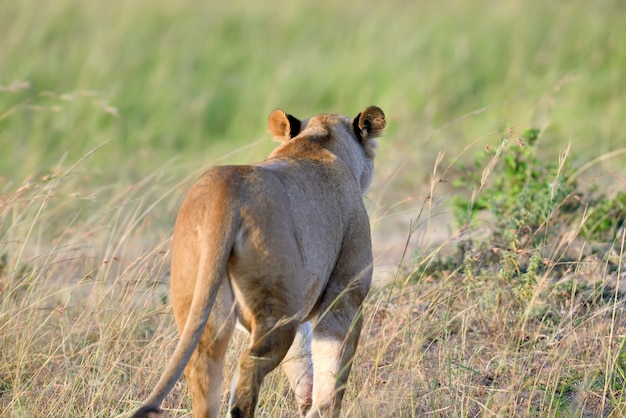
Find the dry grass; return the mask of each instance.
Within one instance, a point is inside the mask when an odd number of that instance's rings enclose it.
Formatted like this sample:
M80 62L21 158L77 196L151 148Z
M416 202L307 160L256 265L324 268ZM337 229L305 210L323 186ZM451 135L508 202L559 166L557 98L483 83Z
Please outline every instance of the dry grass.
M278 106L302 117L319 111L357 111L367 104L378 104L389 114L390 128L381 143L375 182L368 197L379 263L385 270L367 301L365 326L344 404L345 416L626 416L626 337L624 313L624 235L602 244L611 251L590 252L591 244L577 237L584 220L574 218L544 252L547 267L532 281L521 283L499 271L518 268L528 256L514 252L503 267L483 251L447 264L468 232L448 225L454 170L436 182L438 166L460 152L465 161L487 144L496 150L503 126L538 126L550 134L545 146L550 159L571 140L579 182L597 167L600 187L626 191L622 124L626 114L623 86L625 12L620 0L552 2L509 1L379 2L363 8L363 2L308 1L284 5L238 0L222 4L218 2L149 0L120 3L67 0L41 2L24 0L0 2L3 68L0 94L0 417L125 417L152 389L177 341L167 290L169 237L180 198L199 172L196 167L165 164L173 156L202 165L199 155L216 155L251 138L261 138L266 151L272 146L263 134L266 113ZM283 375L273 372L264 384L259 413L263 416L295 416L294 403ZM190 416L186 386L182 379L165 402L171 416ZM244 337L236 334L225 375L229 380ZM109 137L110 142L83 162L69 163ZM481 271L472 268L473 257L488 268ZM484 221L482 235L494 226Z
M553 291L546 293L547 286L538 286L528 304L522 305L508 286L496 277L467 278L455 271L439 279L425 277L417 283L401 284L381 291L375 295L369 307L370 319L359 360L360 367L351 383L358 388L352 407L356 416L552 416L560 414L567 416L622 416L626 410L626 400L623 395L623 370L616 365L620 355L624 357L624 335L626 324L622 315L623 305L575 298L567 300Z
M396 258L395 279L371 292L365 307L366 323L344 403L344 416L366 417L385 416L536 416L617 417L626 415L626 320L624 316L624 233L613 243L612 260L592 257L580 250L578 259L563 267L558 249L551 250L553 265L526 288L496 273L473 274L462 261L457 268L429 273L423 263L454 251L460 231L452 231L450 237L415 254L409 248ZM10 417L78 416L99 417L124 416L143 400L157 380L177 340L167 292L169 233L180 196L195 173L180 182L175 168L162 168L131 187L111 187L93 191L81 191L82 173L80 163L4 192L0 204L0 415ZM259 416L294 417L295 404L282 373L272 373L263 385ZM164 404L171 416L191 416L185 382L181 380ZM412 225L429 228L420 218L431 218L430 204L436 201L438 183L433 179L428 199ZM244 342L243 335L235 335L225 373L228 382ZM373 194L382 193L386 186L376 186ZM567 226L575 232L581 228L578 224Z

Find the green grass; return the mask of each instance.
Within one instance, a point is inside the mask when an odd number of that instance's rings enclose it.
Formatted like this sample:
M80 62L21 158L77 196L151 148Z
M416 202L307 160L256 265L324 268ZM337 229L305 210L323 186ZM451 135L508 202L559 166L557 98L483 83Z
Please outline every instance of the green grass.
M430 161L443 148L455 151L494 128L511 125L549 127L553 153L571 140L578 159L600 155L625 142L622 126L626 110L621 70L626 64L626 11L620 1L550 3L514 1L501 2L446 0L435 4L407 2L300 2L296 4L235 0L219 6L193 1L82 2L67 0L44 2L29 0L3 4L0 84L7 88L17 82L29 82L29 88L0 92L0 118L3 146L0 175L16 180L56 164L67 151L74 159L110 138L111 142L91 160L94 167L105 172L113 164L120 166L116 178L138 177L174 156L189 158L199 153L215 155L261 137L268 113L277 106L303 117L320 112L356 113L369 103L376 103L391 115L390 139L421 146ZM454 120L483 108L489 109L442 131L436 131Z
M399 247L376 260L396 278L373 292L366 305L367 323L344 405L347 416L620 416L626 414L626 360L624 311L624 236L615 220L622 213L626 155L626 95L623 79L626 57L626 9L619 0L553 2L523 1L355 2L260 2L233 0L221 5L196 0L108 2L26 0L0 3L0 416L123 416L147 395L163 368L163 353L171 352L177 338L167 292L169 236L181 197L204 167L218 163L247 163L260 160L275 146L265 131L268 112L279 107L302 118L320 112L355 114L372 103L385 110L390 126L380 143L375 180L365 199L371 214L377 251ZM539 169L534 183L526 183L526 171L515 171L510 183L493 151L511 152L527 127L541 130L528 172ZM544 196L540 234L526 242L514 226L533 217L521 216L509 186L519 180L529 193L524 197ZM263 416L293 416L294 406L284 379L278 372L267 378L260 405ZM491 198L491 211L462 226L453 223L454 195L469 203L476 189L476 201ZM555 200L546 188L564 158L577 192ZM185 383L181 381L165 402L173 417L190 411ZM556 218L553 211L571 197L581 202L575 213ZM229 355L234 360L243 340L239 335ZM593 231L600 226L611 231L601 239ZM232 376L234 363L230 360L225 377Z

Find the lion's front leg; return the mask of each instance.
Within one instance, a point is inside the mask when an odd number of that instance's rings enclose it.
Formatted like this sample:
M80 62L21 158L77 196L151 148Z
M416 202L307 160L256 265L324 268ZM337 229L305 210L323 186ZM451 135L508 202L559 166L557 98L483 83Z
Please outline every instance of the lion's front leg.
M306 417L332 416L339 417L343 397L362 326L362 304L369 290L372 276L372 257L368 222L358 222L349 229L342 246L341 252L327 286L319 310L319 317L313 321L313 330L312 353L314 373L313 404Z
M320 321L314 330L312 343L314 370L313 404L310 411L306 416L310 418L315 417L339 417L342 401L355 352L358 342L362 325L360 310L356 307L341 306L341 312L332 311L327 313Z
M301 416L305 416L310 409L312 404L313 376L313 368L311 348L312 331L310 321L300 325L293 343L283 361L282 368L288 379L295 396Z

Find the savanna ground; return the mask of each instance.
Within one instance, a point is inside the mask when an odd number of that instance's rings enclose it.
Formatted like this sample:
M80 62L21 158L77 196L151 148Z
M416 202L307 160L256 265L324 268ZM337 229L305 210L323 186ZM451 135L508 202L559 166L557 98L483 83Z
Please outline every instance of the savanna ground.
M301 117L321 112L354 114L372 103L386 110L390 126L380 143L375 181L366 198L374 233L377 284L366 304L366 323L344 403L345 416L585 416L626 416L626 338L624 261L626 202L626 88L626 7L619 0L553 2L444 0L437 2L258 2L235 0L220 5L195 0L104 2L26 0L0 3L0 415L10 417L121 417L137 406L153 386L177 340L168 296L168 243L176 211L184 192L205 167L220 163L249 163L262 159L274 146L265 131L266 116L277 106ZM262 416L294 416L295 408L282 374L273 372L265 382L258 412ZM191 416L185 384L182 380L164 403L170 416ZM238 334L228 356L234 361L244 340ZM234 362L230 360L224 374L232 377Z

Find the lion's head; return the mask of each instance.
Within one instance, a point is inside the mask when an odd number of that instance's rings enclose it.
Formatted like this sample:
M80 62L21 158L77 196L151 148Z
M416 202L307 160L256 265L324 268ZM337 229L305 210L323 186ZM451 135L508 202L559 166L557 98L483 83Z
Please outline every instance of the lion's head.
M373 172L373 160L375 155L376 143L375 139L380 136L386 127L385 115L381 109L372 105L352 119L341 115L321 114L301 121L297 118L280 110L275 110L270 114L268 124L270 133L279 141L283 142L283 146L288 146L289 142L301 139L315 142L346 162L361 188L361 192L365 192L371 183ZM279 147L270 157L278 155L285 152L284 147Z

